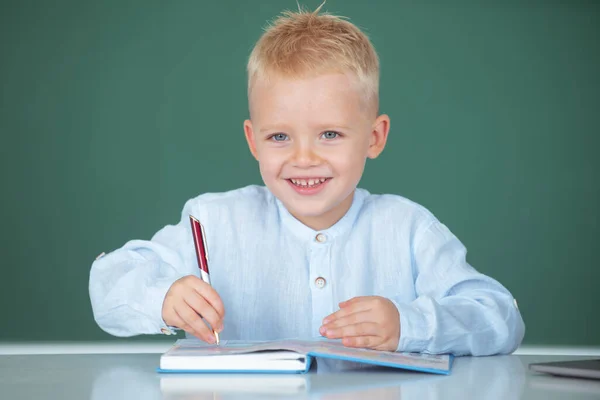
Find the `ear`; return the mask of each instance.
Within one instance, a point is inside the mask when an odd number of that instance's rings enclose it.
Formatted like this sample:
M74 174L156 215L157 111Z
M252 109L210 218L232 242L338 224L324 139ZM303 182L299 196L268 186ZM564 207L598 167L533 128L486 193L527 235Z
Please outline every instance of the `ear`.
M387 140L388 134L390 127L390 118L384 114L377 117L372 127L369 142L369 148L367 154L369 158L373 159L379 156L379 155L383 150L385 146Z
M244 131L245 135L250 151L256 160L258 160L254 134L251 120L245 120L243 125L244 127Z

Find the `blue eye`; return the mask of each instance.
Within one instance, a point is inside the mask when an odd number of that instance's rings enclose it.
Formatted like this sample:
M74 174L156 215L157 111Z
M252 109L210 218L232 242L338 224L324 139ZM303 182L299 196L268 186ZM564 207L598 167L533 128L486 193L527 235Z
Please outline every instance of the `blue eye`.
M270 138L275 141L283 141L287 140L288 136L287 135L282 133L278 133L271 136Z
M339 136L339 133L338 133L334 131L327 131L322 134L322 136L326 139L334 139Z

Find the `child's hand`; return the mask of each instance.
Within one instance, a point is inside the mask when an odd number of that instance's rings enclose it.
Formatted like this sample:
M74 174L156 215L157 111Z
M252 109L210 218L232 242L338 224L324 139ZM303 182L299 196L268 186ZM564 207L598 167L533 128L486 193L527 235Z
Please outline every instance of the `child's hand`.
M167 325L177 327L209 343L215 343L215 338L213 333L201 318L203 317L219 333L223 328L224 306L217 292L209 285L196 276L190 275L179 279L172 284L165 297L162 308L162 316L164 321Z
M388 299L377 296L368 296L364 297L356 297L344 302L340 303L340 310L326 317L320 330L321 335L331 339L337 339L341 338L344 345L350 347L360 347L380 350L395 351L398 345L400 336L400 318L396 306Z

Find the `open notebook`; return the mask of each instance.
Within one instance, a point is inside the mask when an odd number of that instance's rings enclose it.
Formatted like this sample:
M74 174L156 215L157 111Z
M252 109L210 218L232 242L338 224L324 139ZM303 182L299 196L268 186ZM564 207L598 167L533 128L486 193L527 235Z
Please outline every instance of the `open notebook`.
M327 358L439 374L449 375L453 359L452 355L434 355L414 353L398 353L345 347L339 341L317 340L285 340L266 342L221 341L221 346L209 345L195 339L180 339L166 352L160 358L159 372L222 373L305 373L310 369L312 358Z

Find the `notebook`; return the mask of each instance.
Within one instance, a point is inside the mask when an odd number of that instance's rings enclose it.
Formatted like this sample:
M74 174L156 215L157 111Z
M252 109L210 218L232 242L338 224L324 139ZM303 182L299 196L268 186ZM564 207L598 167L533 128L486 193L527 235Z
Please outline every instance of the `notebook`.
M401 369L446 375L450 373L453 359L453 355L436 355L416 353L389 352L366 349L347 348L340 341L322 340L284 340L264 342L221 341L221 346L209 345L196 339L180 339L166 352L161 357L158 372L167 373L307 373L314 358L327 358Z

